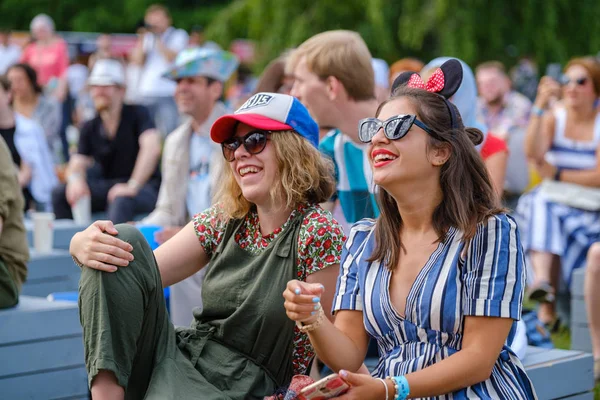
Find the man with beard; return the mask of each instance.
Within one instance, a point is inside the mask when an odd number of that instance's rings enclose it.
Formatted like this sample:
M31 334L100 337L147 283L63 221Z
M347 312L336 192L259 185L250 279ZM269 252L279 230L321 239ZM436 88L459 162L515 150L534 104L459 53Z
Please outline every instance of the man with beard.
M212 205L212 198L219 181L219 177L224 161L220 147L210 139L210 128L216 119L227 113L226 107L219 100L223 91L223 84L237 68L239 62L234 55L222 50L193 48L182 51L178 56L174 65L164 76L177 82L175 97L179 112L191 118L167 136L164 146L162 164L162 180L156 208L141 224L160 225L164 229L156 234L156 240L160 244L169 239L182 229L190 220L193 215L204 210ZM192 310L196 307L201 307L201 287L203 278L207 268L170 288L170 316L175 325L188 326L193 319Z
M502 63L495 61L490 61L479 65L476 69L476 79L479 93L478 108L478 118L487 125L490 131L496 136L506 141L511 131L518 128L526 129L528 123L532 104L528 98L518 92L511 90L511 82Z
M96 111L96 117L85 123L81 130L77 154L73 154L67 169L67 184L58 186L53 192L52 196L54 211L57 218L72 218L71 208L80 200L86 197L91 198L91 212L107 211L108 218L116 224L132 220L136 214L150 212L154 209L160 184L160 173L158 167L161 149L161 138L146 108L141 106L124 104L125 80L124 68L119 61L111 59L101 59L96 62L88 81L89 89Z

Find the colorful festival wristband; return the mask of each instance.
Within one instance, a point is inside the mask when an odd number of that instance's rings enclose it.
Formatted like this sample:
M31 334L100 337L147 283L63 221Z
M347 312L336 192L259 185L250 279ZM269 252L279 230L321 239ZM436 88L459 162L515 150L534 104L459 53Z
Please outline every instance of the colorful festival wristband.
M405 376L395 376L391 378L394 382L397 390L396 391L396 399L394 400L403 400L407 399L410 393L409 384Z

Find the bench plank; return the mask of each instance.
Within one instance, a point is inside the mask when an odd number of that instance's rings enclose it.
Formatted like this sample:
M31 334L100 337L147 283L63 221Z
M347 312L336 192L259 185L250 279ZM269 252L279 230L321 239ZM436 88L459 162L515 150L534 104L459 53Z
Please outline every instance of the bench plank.
M31 249L31 258L28 264L28 277L22 288L22 294L28 296L45 297L51 293L66 291L77 291L80 274L80 269L74 263L67 250L53 249L51 253L41 254L37 253Z
M68 251L67 250L53 249L51 253L43 253L45 254L36 253L34 249L30 249L30 259L28 263L28 275L27 280L34 279L43 279L57 276L79 274L80 272L79 268L75 265Z
M60 399L78 397L86 398L88 394L86 369L82 367L71 368L6 378L0 378L0 391L3 399Z
M53 247L56 249L68 249L72 237L78 232L83 230L88 226L78 225L71 220L54 220L53 241ZM30 247L33 247L33 222L29 220L25 220L25 225L27 233L27 239Z
M583 298L584 294L585 268L579 268L573 271L571 283L571 294L574 296L578 296Z
M15 343L31 341L82 334L82 330L79 320L77 303L62 301L49 302L44 298L25 296L20 296L19 303L16 307L0 311L0 346Z
M592 347L589 329L589 326L586 324L574 324L571 328L571 349L581 351L592 353Z
M588 392L594 388L593 367L593 358L591 354L570 350L548 349L543 349L528 347L528 351L523 363L530 378L536 390L539 400L556 399Z
M0 364L0 379L7 376L37 372L43 370L48 370L60 368L71 368L77 366L81 367L85 365L83 343L81 334L71 337L19 344L8 346L0 346L0 360L4 360Z
M571 324L588 324L586 306L584 298L580 297L573 297L571 300Z
M69 292L78 290L78 285L79 277L74 277L64 276L62 277L58 277L41 281L34 281L23 284L22 295L46 298L49 294L59 292Z
M562 400L594 400L594 392L585 392L587 393L583 393L561 399Z

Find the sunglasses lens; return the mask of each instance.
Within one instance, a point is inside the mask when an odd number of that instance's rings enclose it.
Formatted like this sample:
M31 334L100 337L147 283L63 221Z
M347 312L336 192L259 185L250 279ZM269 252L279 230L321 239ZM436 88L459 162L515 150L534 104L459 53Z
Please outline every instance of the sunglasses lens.
M574 83L578 85L579 86L583 86L585 85L587 81L587 77L583 77L575 79L571 78L565 76L562 80L562 82L561 83L566 86L570 84L570 83Z
M405 136L408 131L412 125L415 117L409 116L403 116L392 120L388 122L385 129L386 133L386 137L391 140L397 140Z
M248 135L244 138L244 146L248 152L252 154L256 154L262 151L266 144L266 134L262 132L255 132Z
M402 122L402 119L398 118L393 120L389 121L385 127L385 133L387 138L392 140L396 139L398 135L397 131Z
M222 150L224 158L228 161L233 161L235 157L235 152L240 145L239 140L238 142L237 138L234 138L222 143Z
M359 131L359 139L365 143L369 143L378 131L381 125L377 120L368 120L361 123Z

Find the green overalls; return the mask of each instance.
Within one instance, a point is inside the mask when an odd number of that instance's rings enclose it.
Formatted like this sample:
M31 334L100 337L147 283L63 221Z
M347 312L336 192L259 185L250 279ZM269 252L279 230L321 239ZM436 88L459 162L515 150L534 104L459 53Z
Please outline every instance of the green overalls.
M106 273L83 267L80 285L80 317L83 328L86 362L90 382L101 368L114 371L120 384L126 388L126 399L260 399L289 384L293 373L292 363L294 324L285 314L282 295L288 281L296 278L297 242L303 215L299 215L290 224L260 255L254 255L240 248L233 238L243 222L235 219L228 223L223 239L213 255L202 289L203 311L196 313L191 327L175 329L168 319L159 272L151 249L137 229L128 225L118 225L119 238L132 244L135 261L113 273Z

